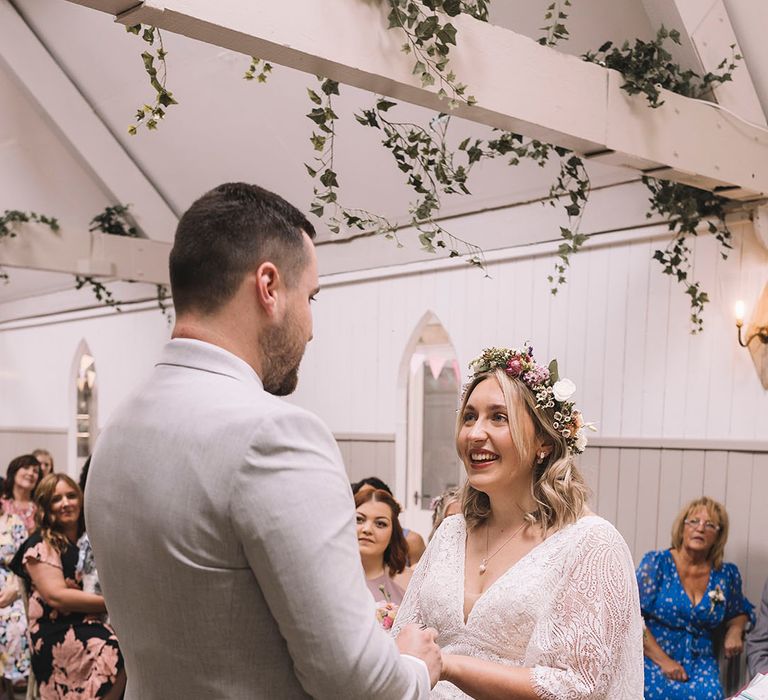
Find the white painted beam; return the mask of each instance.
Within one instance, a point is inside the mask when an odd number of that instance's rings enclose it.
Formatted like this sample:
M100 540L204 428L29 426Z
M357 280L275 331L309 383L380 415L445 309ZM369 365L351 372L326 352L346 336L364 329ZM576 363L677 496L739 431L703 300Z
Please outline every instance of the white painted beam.
M99 181L114 203L132 204L131 214L143 232L152 239L171 241L178 221L177 216L121 145L8 0L0 0L0 62L7 67L63 140L68 143L89 172Z
M12 268L16 267L157 284L169 284L168 259L171 247L171 243L143 238L132 238L94 232L89 233L64 229L54 233L47 226L38 224L25 224L16 237L0 240L0 266Z
M642 97L628 97L620 88L620 74L561 53L511 31L463 16L455 19L460 38L451 55L452 67L479 102L475 107L461 106L455 111L459 117L520 133L642 171L652 170L657 176L715 189L739 199L759 198L768 192L768 130L744 124L700 102L665 93L666 106L650 110ZM400 52L402 37L386 28L385 5L357 0L284 0L279 3L210 2L206 0L148 0L117 18L125 24L145 23L249 55L255 55L283 65L436 110L446 109L433 88L423 89L412 71L413 58ZM88 6L114 7L116 0L88 0Z
M730 56L734 45L736 53L742 53L732 24L723 0L641 0L653 24L679 30L681 34L682 49L688 56L694 70L701 75L707 72L717 72L719 63ZM717 102L748 121L764 126L768 123L759 100L746 60L740 60L731 80L714 89L714 95Z

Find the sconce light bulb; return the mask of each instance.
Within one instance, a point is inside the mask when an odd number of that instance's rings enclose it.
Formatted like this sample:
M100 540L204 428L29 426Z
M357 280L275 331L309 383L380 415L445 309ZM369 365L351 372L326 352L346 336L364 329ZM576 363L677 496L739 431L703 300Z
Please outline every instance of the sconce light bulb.
M736 323L740 328L743 324L745 313L745 306L744 301L740 300L735 303L735 309Z

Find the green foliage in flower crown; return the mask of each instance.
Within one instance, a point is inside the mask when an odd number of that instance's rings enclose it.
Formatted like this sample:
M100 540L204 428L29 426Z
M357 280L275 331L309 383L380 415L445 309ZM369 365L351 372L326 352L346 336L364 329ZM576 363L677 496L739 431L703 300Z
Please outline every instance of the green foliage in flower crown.
M685 292L690 298L692 333L696 334L703 329L702 311L709 300L707 293L701 290L699 281L690 281L689 275L692 270L691 251L688 242L690 236L696 236L706 220L706 231L715 237L719 244L721 257L725 260L731 247L732 234L727 225L725 207L727 200L711 192L678 183L643 177L643 181L651 193L649 218L655 212L667 219L669 229L676 235L665 250L656 250L653 257L662 265L664 273L672 276L685 287Z
M145 71L156 94L153 104L145 104L136 110L135 120L139 124L143 124L149 130L156 130L159 123L166 115L166 109L172 105L178 104L171 92L166 89L167 69L166 59L167 53L164 49L162 35L159 29L151 26L144 27L140 24L126 26L126 31L141 37L153 49L157 39L158 47L154 53L150 50L144 51L141 55ZM137 131L136 125L131 125L128 129L129 134L136 135ZM155 60L160 67L159 72Z
M646 42L636 38L634 45L625 42L620 50L610 42L606 42L595 52L589 52L583 55L583 59L620 71L625 81L621 88L631 95L643 93L652 109L661 106L664 102L661 98L660 87L688 97L699 98L709 95L713 87L732 80L732 74L742 56L735 52L735 45L731 46L732 56L721 61L717 68L718 73L708 72L701 76L691 70L682 70L664 46L666 39L680 45L680 33L676 30L668 30L662 26L658 31L655 41Z

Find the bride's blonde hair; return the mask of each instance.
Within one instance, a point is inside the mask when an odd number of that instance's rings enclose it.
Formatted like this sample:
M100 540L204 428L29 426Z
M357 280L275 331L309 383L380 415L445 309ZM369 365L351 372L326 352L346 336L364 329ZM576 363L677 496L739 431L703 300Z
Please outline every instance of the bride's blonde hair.
M458 451L458 436L463 424L463 418L467 402L478 384L485 380L496 379L502 391L508 415L508 424L513 444L521 462L533 464L532 495L537 505L536 510L526 514L526 520L532 524L539 524L545 533L549 530L557 530L575 521L582 515L589 493L583 478L573 461L573 457L563 434L554 427L551 410L536 407L536 399L528 387L518 379L511 377L503 370L498 368L487 372L477 374L466 388L457 417L456 435ZM462 489L462 510L470 530L483 523L490 514L490 501L487 495L473 487L467 482ZM542 440L553 449L541 463L536 463L535 440ZM531 438L520 421L522 411L526 411L534 426L534 434Z

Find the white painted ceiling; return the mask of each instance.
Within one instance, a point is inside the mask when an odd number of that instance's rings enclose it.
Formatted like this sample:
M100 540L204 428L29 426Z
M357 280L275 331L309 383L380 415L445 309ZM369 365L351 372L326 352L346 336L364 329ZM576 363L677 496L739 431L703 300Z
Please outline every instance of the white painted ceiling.
M106 14L61 0L15 0L13 5L131 157L178 215L198 196L223 181L244 180L273 189L304 210L309 210L313 184L303 166L314 157L309 138L313 125L305 116L311 107L304 88L317 84L315 78L277 65L266 85L242 79L249 62L248 57L165 32L164 38L168 56L168 86L178 101L156 132L141 130L134 138L126 133L137 107L152 98L140 58L145 44ZM50 98L44 94L29 95L0 60L0 209L32 209L58 216L70 227L85 227L92 216L113 202L99 178L46 120L38 103ZM352 114L373 101L372 94L344 86L335 110L343 117L337 135L336 164L344 203L403 221L413 196L388 154L378 146L379 132L358 125ZM574 0L568 22L571 38L557 48L578 55L603 43L653 37L655 29L641 0ZM443 214L457 215L543 197L551 184L552 170L529 166L508 169L501 161L478 167L470 183L472 196L446 198ZM768 3L763 0L724 0L764 109L768 114ZM492 21L534 38L540 37L547 0L492 0ZM21 274L11 270L11 284L0 287L0 303L69 285L69 277L40 272ZM593 186L630 180L634 175L618 168L590 163ZM486 128L455 119L452 128L457 142L466 135L487 136ZM433 114L407 104L397 108L401 117L427 124ZM146 230L148 237L171 240L173 232ZM321 238L333 236L317 221ZM510 65L509 80L513 87L516 67ZM141 202L132 202L137 215L141 216Z

